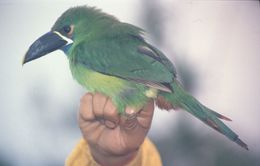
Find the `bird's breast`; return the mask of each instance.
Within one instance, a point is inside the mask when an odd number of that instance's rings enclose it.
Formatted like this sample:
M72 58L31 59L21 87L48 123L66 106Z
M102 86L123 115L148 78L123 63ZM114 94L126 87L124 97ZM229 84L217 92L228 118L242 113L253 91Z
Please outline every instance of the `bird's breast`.
M119 112L123 112L125 108L125 106L129 106L136 109L137 110L141 109L148 100L148 98L155 98L157 95L157 90L151 89L141 84L137 84L132 82L127 81L117 77L107 75L91 70L80 64L70 64L71 71L73 76L77 81L79 83L90 92L98 92L103 94L111 98L114 103L119 111Z
M100 92L107 95L112 97L113 96L118 94L123 91L126 87L127 82L125 80L112 76L107 75L91 70L80 64L70 64L70 68L73 76L77 81L79 83L85 88L90 91L93 92Z

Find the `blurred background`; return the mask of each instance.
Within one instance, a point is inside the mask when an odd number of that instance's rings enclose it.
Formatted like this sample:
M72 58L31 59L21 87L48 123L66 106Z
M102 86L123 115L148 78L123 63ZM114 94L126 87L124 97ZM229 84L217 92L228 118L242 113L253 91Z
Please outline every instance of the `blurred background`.
M66 58L61 51L57 51L23 67L21 64L23 56L32 42L44 33L48 32L55 21L65 10L72 6L85 5L95 6L117 17L122 21L134 24L143 28L147 31L147 39L165 53L177 68L178 76L188 91L207 106L233 119L233 121L225 123L236 131L249 146L250 151L246 151L211 129L184 111L171 111L171 112L156 110L149 136L155 143L160 152L164 166L260 166L260 147L259 143L260 137L260 113L259 109L260 103L260 76L260 55L260 8L259 1L254 1L185 0L92 0L55 0L36 1L30 0L0 0L0 30L1 34L0 47L1 52L0 71L0 161L0 166L53 166L64 165L64 161L73 148L77 143L81 136L77 123L77 113L79 106L79 100L86 91L73 81Z

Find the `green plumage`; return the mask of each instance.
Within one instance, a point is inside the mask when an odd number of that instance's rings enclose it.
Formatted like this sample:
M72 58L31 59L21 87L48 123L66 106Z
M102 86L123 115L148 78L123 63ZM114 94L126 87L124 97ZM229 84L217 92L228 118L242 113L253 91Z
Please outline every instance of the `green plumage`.
M177 80L174 66L161 51L146 42L142 36L143 30L130 24L121 22L114 17L106 14L97 9L84 6L69 9L58 19L52 28L52 32L57 32L64 37L72 39L73 43L65 46L61 48L66 54L69 60L71 72L73 76L83 87L92 92L99 92L109 96L117 107L119 112L122 114L127 106L135 108L137 110L143 107L150 98L154 98L159 107L164 109L181 108L187 111L208 125L226 136L241 146L247 149L247 145L239 139L237 135L223 123L220 119L229 120L229 119L205 107L185 91ZM69 33L63 28L70 26L72 30Z

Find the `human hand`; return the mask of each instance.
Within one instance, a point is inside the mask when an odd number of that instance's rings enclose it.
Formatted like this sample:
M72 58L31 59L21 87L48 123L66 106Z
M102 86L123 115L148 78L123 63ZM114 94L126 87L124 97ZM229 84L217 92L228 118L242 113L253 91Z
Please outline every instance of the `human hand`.
M154 109L153 100L149 101L140 111L136 111L130 108L125 109L126 114L119 115L117 111L110 98L107 97L99 93L92 94L88 93L82 97L81 102L79 116L79 125L84 139L88 142L92 155L97 162L102 165L111 166L124 165L133 159L137 153L139 148L143 142L151 125Z

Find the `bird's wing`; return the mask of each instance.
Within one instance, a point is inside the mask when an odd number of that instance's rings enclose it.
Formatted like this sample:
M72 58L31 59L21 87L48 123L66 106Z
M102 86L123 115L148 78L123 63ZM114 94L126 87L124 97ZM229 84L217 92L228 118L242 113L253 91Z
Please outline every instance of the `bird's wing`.
M82 43L76 46L74 59L76 63L81 63L87 68L104 74L113 76L143 84L147 86L156 88L164 91L171 92L172 90L169 85L173 80L176 76L174 67L170 61L158 50L152 46L148 44L139 36L134 36L128 35L127 37L111 38L106 38Z

